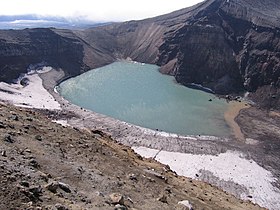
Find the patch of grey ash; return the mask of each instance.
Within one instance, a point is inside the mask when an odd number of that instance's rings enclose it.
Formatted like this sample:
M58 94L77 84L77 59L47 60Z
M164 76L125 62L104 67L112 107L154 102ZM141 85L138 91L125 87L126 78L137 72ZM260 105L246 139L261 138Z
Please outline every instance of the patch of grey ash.
M40 172L38 169L40 166L35 158L32 153L28 149L24 150L20 150L6 146L3 143L0 147L1 154L0 163L1 185L1 190L6 192L0 194L0 209L7 209L6 207L10 205L15 208L22 205L18 199L14 199L14 197L21 198L21 202L26 202L26 208L28 208L28 202L37 202L41 200L43 195L43 190L42 186L49 177L45 174Z
M142 146L155 149L163 149L167 151L187 153L198 154L206 154L217 155L226 152L230 147L227 142L219 138L212 139L212 137L201 137L197 136L181 137L161 135L157 135L154 131L125 123L115 119L91 112L86 110L82 110L74 105L70 104L65 108L71 111L80 113L81 118L72 118L67 121L71 125L84 128L88 128L92 130L100 130L110 135L119 142L125 145L130 146Z
M249 191L246 187L231 181L226 181L221 179L217 177L210 171L202 169L200 169L199 172L199 174L197 174L198 178L197 178L198 180L206 182L216 186L233 195L241 199L242 197L242 195L249 195Z

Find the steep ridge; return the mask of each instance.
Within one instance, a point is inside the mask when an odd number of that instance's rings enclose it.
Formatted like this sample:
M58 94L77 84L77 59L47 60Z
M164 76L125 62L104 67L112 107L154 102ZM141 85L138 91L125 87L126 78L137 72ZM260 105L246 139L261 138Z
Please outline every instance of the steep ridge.
M44 60L55 66L63 69L70 76L79 74L87 70L105 65L119 59L131 58L136 61L160 65L162 73L173 75L178 82L184 85L199 84L212 89L216 94L229 94L247 91L252 92L251 97L262 105L268 107L280 108L280 12L280 2L276 0L257 0L253 2L249 0L206 0L200 4L164 15L139 21L131 21L123 23L119 23L83 30L74 31L53 29L28 29L20 31L0 31L0 80L12 80L20 73L24 72L28 64Z

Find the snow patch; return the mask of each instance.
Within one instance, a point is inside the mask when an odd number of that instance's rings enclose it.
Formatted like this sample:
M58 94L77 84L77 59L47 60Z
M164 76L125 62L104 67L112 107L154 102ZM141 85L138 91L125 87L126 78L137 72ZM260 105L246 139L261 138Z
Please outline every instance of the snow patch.
M272 210L280 209L280 190L273 186L273 184L277 179L267 170L258 165L255 161L246 159L241 152L231 151L227 151L226 153L222 153L216 156L212 155L196 155L184 153L161 151L144 147L132 147L139 154L145 157L150 158L156 156L156 160L164 164L166 164L179 175L189 177L195 179L199 175L201 170L210 171L213 175L221 180L226 181L233 182L244 187L248 190L249 194L242 193L240 197L245 200L249 199L253 202L259 204L260 206L268 208ZM251 198L247 196L253 196Z
M42 84L42 80L37 73L33 73L35 74L27 74L23 77L28 79L30 83L26 86L22 86L19 79L16 84L8 84L4 82L0 82L0 98L1 100L10 102L17 106L31 108L46 109L55 110L59 110L61 109L60 105L48 91L44 88ZM50 71L50 69L44 69L43 67L42 71L47 72L45 71Z
M70 126L70 124L66 121L68 120L52 120L52 122L54 122L63 126Z

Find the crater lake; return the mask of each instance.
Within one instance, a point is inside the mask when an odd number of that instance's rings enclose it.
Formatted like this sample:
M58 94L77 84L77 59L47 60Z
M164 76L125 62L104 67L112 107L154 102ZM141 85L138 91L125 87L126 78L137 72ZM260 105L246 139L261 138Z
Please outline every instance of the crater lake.
M207 135L225 137L229 136L231 131L224 118L224 114L228 107L228 103L225 100L217 98L215 95L198 90L188 88L179 84L175 81L174 77L161 74L158 66L154 65L131 62L121 61L99 68L91 70L76 77L68 79L60 84L57 89L62 96L70 102L86 109L99 113L130 123L143 127L161 131L183 135Z

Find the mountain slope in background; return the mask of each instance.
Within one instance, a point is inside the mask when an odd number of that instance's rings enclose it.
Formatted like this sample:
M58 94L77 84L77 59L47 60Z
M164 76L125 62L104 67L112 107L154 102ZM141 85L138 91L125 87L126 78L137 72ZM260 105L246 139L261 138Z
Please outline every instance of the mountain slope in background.
M109 23L104 23L94 22L81 17L75 18L67 18L51 16L26 15L18 15L10 16L0 15L0 29L15 29L36 28L41 28L39 27L47 28L52 27L56 28L73 29L80 29L99 26L102 25L107 24Z
M208 0L192 7L184 9L165 15L140 21L133 21L108 25L84 30L75 30L71 31L51 29L34 29L19 31L0 31L0 70L1 80L6 80L16 76L17 72L24 72L28 63L40 62L43 60L62 68L70 75L77 75L84 71L110 63L118 59L124 59L128 57L139 62L152 63L161 66L161 72L174 76L178 82L184 85L195 83L211 88L215 92L219 94L237 93L243 91L253 91L252 97L261 104L267 107L280 108L280 12L280 2L276 0L257 0L253 2L249 0ZM22 59L27 54L33 54ZM11 75L10 71L16 72Z

